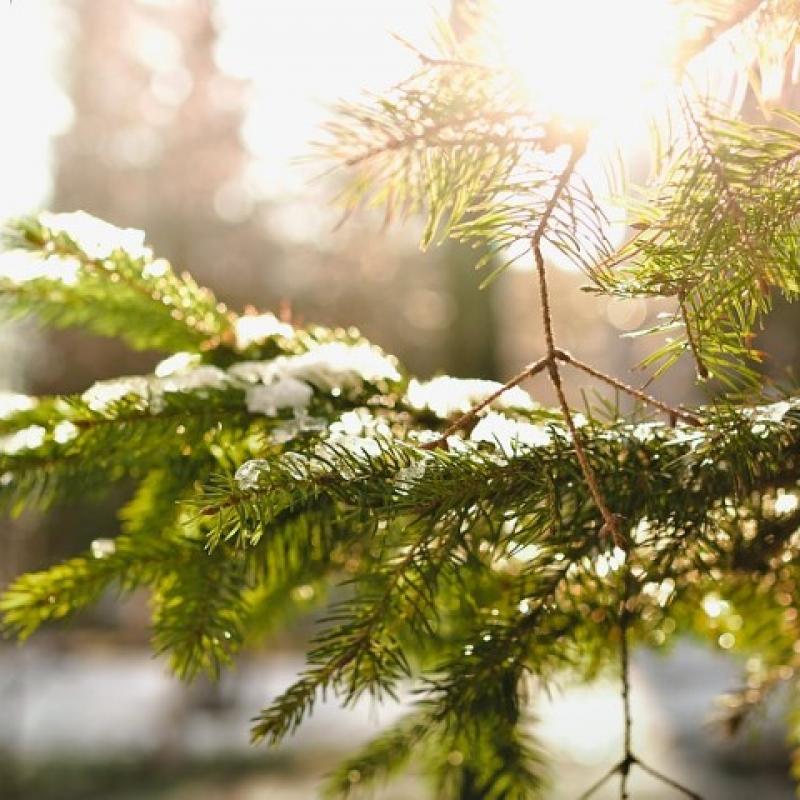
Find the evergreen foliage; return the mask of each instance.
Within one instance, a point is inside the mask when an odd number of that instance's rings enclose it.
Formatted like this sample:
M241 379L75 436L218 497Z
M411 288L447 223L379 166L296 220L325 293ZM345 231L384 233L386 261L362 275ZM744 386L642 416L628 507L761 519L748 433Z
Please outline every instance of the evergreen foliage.
M299 726L326 692L349 704L363 695L396 697L411 683L416 691L410 713L338 768L326 783L330 796L348 796L395 774L413 758L434 780L438 797L527 798L541 795L546 782L545 758L531 737L530 696L567 675L585 682L620 664L626 725L625 752L608 776L621 775L622 796L634 765L692 797L696 795L640 761L631 750L627 666L630 645L664 646L687 633L751 657L746 692L728 696L728 727L737 730L781 681L793 681L798 664L800 399L754 387L752 336L776 292L794 301L800 281L798 242L800 119L788 112L776 128L722 118L695 98L685 99L652 185L641 191L631 211L636 235L614 250L601 209L579 174L585 139L525 108L512 76L447 39L440 56L420 55L421 70L385 97L342 108L324 150L353 173L344 198L350 210L363 200L384 206L389 214L426 213L425 244L445 236L487 244L493 254L524 243L537 262L547 354L504 385L440 378L422 384L352 329L296 328L268 314L238 316L144 247L141 237L82 215L42 215L9 223L0 271L0 295L10 315L34 314L47 325L76 326L170 354L152 374L101 382L77 397L0 397L0 499L12 514L107 490L121 480L135 481L137 492L122 512L123 532L117 539L98 538L86 555L16 579L0 600L6 632L23 638L94 603L105 591L151 590L154 646L179 676L217 675L240 651L311 608L326 608L303 674L256 717L252 739L276 744ZM542 244L554 245L587 271L597 294L676 299L675 317L657 331L683 329L649 360L665 368L685 352L696 359L699 375L725 379L738 390L694 411L671 407L563 352L553 338ZM581 370L638 399L634 414L573 413L560 380L567 367ZM552 381L560 401L556 409L541 408L517 384L537 374Z

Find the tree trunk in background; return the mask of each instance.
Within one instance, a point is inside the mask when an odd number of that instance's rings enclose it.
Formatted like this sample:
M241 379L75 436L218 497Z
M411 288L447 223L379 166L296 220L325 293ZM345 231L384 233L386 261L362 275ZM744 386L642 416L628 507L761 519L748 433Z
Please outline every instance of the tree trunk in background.
M213 0L151 5L123 0L82 0L76 8L78 26L70 64L75 123L57 145L54 205L57 209L81 208L123 226L144 229L155 249L181 267L190 268L198 280L221 285L232 301L247 301L246 289L268 254L268 241L255 219L244 178L250 159L240 135L248 89L246 82L221 73L214 59L216 35ZM254 257L254 241L261 247L261 258Z

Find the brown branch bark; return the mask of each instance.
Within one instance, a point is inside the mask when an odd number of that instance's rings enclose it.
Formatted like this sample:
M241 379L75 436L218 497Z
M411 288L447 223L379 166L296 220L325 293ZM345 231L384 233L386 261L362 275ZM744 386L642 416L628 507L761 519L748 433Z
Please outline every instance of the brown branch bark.
M698 415L680 408L674 407L626 383L583 362L565 351L559 349L556 354L559 359L641 401L658 409L672 417L682 420L697 427L703 423Z
M568 185L577 163L584 151L584 143L577 143L572 144L572 151L566 165L560 175L554 190L531 238L531 248L534 256L539 284L541 312L546 348L547 367L566 426L572 438L573 448L591 496L604 521L603 527L611 536L616 545L626 550L626 542L620 531L617 517L610 509L602 493L584 447L581 436L574 421L563 386L559 369L557 351L554 339L550 301L545 265L541 247L549 222L556 207Z
M443 433L439 438L432 442L422 445L422 449L431 450L446 446L447 438L468 426L482 410L488 407L508 390L516 386L528 377L532 377L542 371L548 364L548 358L542 358L528 366L504 384L497 390L453 422Z

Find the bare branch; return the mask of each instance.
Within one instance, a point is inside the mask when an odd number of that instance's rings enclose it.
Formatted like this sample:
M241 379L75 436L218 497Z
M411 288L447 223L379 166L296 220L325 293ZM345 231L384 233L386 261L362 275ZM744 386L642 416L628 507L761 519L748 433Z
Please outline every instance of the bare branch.
M446 446L448 437L465 428L472 422L481 411L489 406L508 390L518 385L528 377L532 377L542 371L548 364L549 358L543 358L530 364L523 370L513 377L501 387L460 417L448 427L440 437L434 441L423 445L422 449L434 450Z
M627 384L622 381L587 364L576 358L569 353L559 349L556 354L558 358L566 363L570 364L592 376L669 415L695 426L702 425L702 420L698 415L680 408L674 407L638 389Z

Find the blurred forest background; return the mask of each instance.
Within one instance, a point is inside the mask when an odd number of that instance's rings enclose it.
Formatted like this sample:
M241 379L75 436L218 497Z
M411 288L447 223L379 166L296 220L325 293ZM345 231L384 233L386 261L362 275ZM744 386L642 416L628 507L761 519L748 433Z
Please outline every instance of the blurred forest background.
M543 352L535 313L536 285L530 270L514 270L480 293L474 252L449 244L421 254L416 223L384 229L381 219L365 213L337 228L336 174L316 179L320 165L298 163L337 99L398 82L414 65L414 55L390 39L389 32L424 42L438 12L465 28L460 0L18 0L0 9L0 218L48 207L57 211L83 209L121 226L145 229L154 252L189 270L233 307L271 309L293 320L356 327L422 377L442 372L463 376L504 379ZM240 669L217 685L181 686L149 655L144 596L118 603L114 598L65 628L49 630L24 648L0 641L0 799L85 800L92 798L297 798L314 796L314 782L340 753L397 712L360 706L349 715L326 705L300 740L274 753L247 748L248 717L293 677L313 621L245 658ZM712 798L792 798L778 715L762 732L728 744L703 724L715 692L737 684L738 666L687 643L666 659L640 653L634 672L635 703L642 706L642 749ZM1 329L0 388L37 393L80 391L97 379L151 369L159 354L133 354L115 343L72 332L45 335L27 320ZM544 743L561 758L552 797L575 797L615 755L621 726L615 693L600 686L543 701L538 714ZM579 292L582 275L556 269L553 289L559 296L557 324L565 344L599 367L631 379L630 369L646 352L648 344L620 335L645 325L662 309L642 301L610 302ZM114 536L121 494L98 506L65 508L45 520L28 516L1 525L0 582L80 551L98 536ZM797 316L779 307L773 315L763 344L775 357L765 368L785 379L799 358ZM688 365L670 372L654 389L670 402L700 402ZM412 778L386 797L422 797ZM800 109L798 86L789 81L782 104ZM633 176L644 179L648 164L631 156ZM662 788L641 785L636 797L661 797ZM541 383L533 385L534 398L551 402ZM759 115L753 98L746 101L751 116Z

